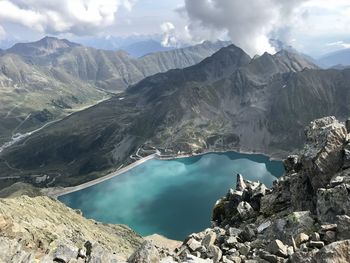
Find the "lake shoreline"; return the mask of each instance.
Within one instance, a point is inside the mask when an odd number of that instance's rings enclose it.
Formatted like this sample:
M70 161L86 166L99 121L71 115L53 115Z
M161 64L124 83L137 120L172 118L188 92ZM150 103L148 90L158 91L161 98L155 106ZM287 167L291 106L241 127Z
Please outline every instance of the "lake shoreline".
M124 167L120 168L113 172L111 172L101 177L84 183L76 186L68 187L60 187L48 188L42 189L42 193L52 198L57 199L61 196L82 190L105 181L111 179L124 173L142 164L147 161L152 159L163 160L174 160L191 157L202 156L213 153L214 154L223 154L231 152L235 152L241 154L262 155L266 157L271 161L282 161L282 158L271 157L265 153L249 151L241 151L232 149L230 150L221 150L209 149L199 153L185 154L176 154L167 156L156 153L149 155L138 160Z

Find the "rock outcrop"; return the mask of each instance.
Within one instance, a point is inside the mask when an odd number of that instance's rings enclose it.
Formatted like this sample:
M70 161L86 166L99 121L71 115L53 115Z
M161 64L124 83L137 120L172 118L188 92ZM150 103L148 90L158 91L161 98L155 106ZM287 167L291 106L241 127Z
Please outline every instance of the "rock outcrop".
M312 122L306 130L307 141L304 149L299 156L295 155L289 157L284 161L286 173L283 177L276 181L271 189L266 188L263 184L244 180L242 175L237 175L236 189L230 189L226 196L217 201L213 210L212 227L202 232L190 235L172 257L175 262L187 262L190 256L207 262L242 263L268 262L275 263L284 262L297 263L308 262L312 263L321 262L350 262L350 248L349 244L350 232L350 170L347 164L347 157L346 152L350 145L347 128L333 117L326 117Z

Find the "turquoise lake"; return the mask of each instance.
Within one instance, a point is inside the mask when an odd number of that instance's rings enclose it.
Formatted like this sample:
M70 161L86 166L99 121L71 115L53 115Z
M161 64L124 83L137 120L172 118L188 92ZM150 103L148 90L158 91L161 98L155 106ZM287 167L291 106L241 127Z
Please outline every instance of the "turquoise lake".
M284 172L283 164L278 161L271 161L267 156L251 154L242 154L234 152L226 153L211 153L199 156L170 160L160 160L152 159L116 177L82 190L59 197L59 200L73 208L82 210L85 217L106 223L126 224L141 235L145 236L157 233L172 239L182 240L191 233L200 231L210 226L211 212L216 201L227 193L230 188L235 187L236 173L242 173L245 179L262 182L267 186L271 186L276 177L282 176Z

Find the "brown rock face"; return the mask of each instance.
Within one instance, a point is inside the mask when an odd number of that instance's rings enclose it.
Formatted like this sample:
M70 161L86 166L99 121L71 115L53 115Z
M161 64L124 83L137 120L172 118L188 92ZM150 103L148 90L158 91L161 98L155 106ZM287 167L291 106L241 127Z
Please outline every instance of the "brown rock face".
M347 132L345 125L339 122L333 117L327 117L313 121L306 130L307 141L301 161L303 166L303 169L311 181L312 186L315 191L319 188L325 187L329 182L331 178L343 165L343 148L346 142Z

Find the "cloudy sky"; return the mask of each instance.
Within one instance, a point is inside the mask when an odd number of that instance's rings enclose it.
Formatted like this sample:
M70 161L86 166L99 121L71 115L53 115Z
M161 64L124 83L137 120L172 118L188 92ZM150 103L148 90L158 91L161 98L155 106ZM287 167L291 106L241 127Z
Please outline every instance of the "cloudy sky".
M14 41L22 41L35 40L46 35L65 37L75 41L113 36L146 35L161 34L163 45L173 46L182 43L197 43L204 40L229 39L252 55L266 52L274 52L268 41L271 38L279 39L303 52L316 56L335 50L350 47L350 0L193 0L43 0L0 0L0 42L7 43Z

